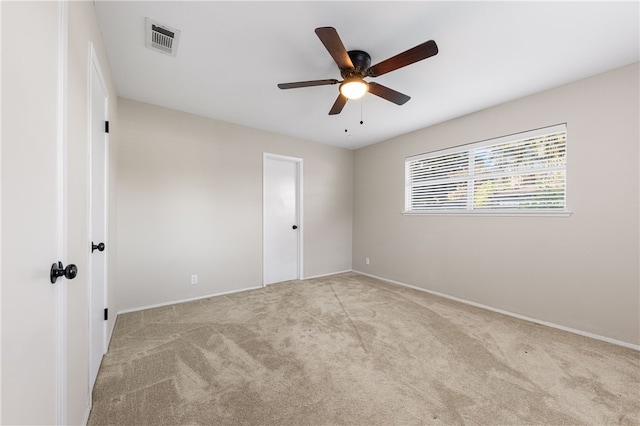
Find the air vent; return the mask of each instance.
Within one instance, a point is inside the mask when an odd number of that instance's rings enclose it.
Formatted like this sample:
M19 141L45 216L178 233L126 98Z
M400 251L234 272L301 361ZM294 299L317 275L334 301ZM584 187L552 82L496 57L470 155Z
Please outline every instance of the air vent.
M181 31L168 26L146 17L146 46L149 48L171 56L175 57L177 52L178 43Z

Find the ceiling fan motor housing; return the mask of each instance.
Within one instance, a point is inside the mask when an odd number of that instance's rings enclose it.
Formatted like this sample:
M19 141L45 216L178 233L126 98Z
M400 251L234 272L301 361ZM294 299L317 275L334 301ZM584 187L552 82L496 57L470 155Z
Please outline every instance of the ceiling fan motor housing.
M341 69L341 74L343 78L348 79L346 78L357 76L361 78L365 76L367 71L371 64L371 59L370 55L366 52L359 50L352 50L347 52L350 59L354 67L355 68L349 69Z

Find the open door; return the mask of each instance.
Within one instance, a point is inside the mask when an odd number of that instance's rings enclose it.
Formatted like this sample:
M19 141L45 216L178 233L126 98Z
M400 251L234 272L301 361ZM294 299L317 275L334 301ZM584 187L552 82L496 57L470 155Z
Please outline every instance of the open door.
M1 2L2 59L1 162L1 299L1 357L1 424L66 424L66 326L65 297L68 280L64 276L51 278L52 265L61 262L64 270L68 266L66 256L66 212L65 187L66 166L64 109L65 101L63 88L65 83L63 44L65 40L66 4L57 2Z

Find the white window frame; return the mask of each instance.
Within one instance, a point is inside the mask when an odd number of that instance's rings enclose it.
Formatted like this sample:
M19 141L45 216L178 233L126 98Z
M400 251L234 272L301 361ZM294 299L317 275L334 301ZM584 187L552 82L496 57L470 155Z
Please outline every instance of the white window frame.
M567 127L565 123L468 144L447 149L430 152L408 157L405 160L405 208L402 214L409 215L457 215L492 216L570 216L571 212L567 208L567 134ZM548 167L532 170L539 173L546 170L564 173L564 182L563 205L559 207L545 208L481 208L474 208L474 191L476 181L488 178L489 174L475 174L473 168L476 151L485 148L540 137L559 132L565 132L564 159L564 165L557 167ZM453 180L466 183L466 196L453 208L444 208L428 207L424 209L411 209L414 199L414 191L419 185L411 179L411 166L417 161L428 159L436 159L440 157L451 156L459 153L463 157L468 156L468 163L460 161L455 165L464 164L466 172ZM452 179L449 177L441 179L433 178L432 182L437 183L441 181L451 183ZM522 174L522 170L512 173L500 173L500 176L514 176Z

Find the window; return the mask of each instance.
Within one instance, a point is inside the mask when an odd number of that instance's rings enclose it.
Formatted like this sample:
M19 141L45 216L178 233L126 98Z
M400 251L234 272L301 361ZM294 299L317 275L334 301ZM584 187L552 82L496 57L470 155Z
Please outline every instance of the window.
M471 214L523 214L568 213L566 209L566 124L555 126L470 144L460 147L408 157L405 162L405 213L427 214L431 213L450 214L462 213Z

